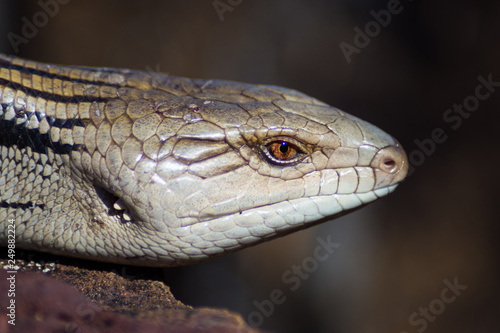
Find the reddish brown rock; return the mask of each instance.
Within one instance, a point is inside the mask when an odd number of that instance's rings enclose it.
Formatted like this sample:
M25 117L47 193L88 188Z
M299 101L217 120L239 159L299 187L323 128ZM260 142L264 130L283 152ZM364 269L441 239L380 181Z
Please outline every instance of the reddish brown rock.
M187 306L176 300L163 282L122 276L125 272L120 275L113 271L105 271L60 264L36 264L28 260L16 260L18 273L9 273L4 266L0 273L0 332L147 332L216 333L254 333L259 332L247 326L241 316L222 309L198 308ZM8 317L10 300L15 300L15 316ZM8 324L14 318L15 325ZM16 294L9 294L9 289Z

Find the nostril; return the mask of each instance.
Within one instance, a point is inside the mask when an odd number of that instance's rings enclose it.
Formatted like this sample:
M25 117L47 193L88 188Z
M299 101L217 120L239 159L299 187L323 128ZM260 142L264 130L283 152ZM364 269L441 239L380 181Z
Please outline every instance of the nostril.
M398 145L391 145L383 148L378 152L372 161L371 166L374 168L376 168L385 173L392 174L397 174L401 170L406 168L406 155L403 149Z
M375 171L376 184L374 185L378 188L399 183L406 177L409 167L407 158L405 152L399 144L390 145L380 149L374 157L370 165Z
M395 169L397 165L396 161L394 159L386 157L386 158L383 159L381 167L387 172L393 172Z

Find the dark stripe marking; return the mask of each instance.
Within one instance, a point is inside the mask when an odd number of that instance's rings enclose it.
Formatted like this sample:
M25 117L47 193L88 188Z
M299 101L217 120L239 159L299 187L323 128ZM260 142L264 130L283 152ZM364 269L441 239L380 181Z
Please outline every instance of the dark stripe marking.
M94 81L82 79L76 79L72 78L62 75L48 72L37 69L29 68L3 61L0 57L0 66L12 70L16 70L20 72L25 73L33 74L52 79L59 79L65 81L70 81L74 83L91 84L98 84L116 88L120 88L125 86L121 85L108 83L101 81ZM95 72L91 69L83 68L75 68L75 69L84 71ZM111 73L116 73L116 71L103 69L99 69L99 72L105 71Z
M110 100L110 98L97 97L89 96L71 96L71 97L52 94L27 87L20 84L8 81L4 79L0 79L0 85L6 86L15 90L23 92L29 96L38 97L56 102L67 103L92 102L106 102Z
M43 204L35 204L34 202L30 201L26 202L28 203L23 203L11 202L1 201L0 203L0 207L3 208L15 208L15 209L19 208L24 210L31 209L38 207L42 209L42 211L45 207L45 205Z
M50 131L44 134L40 133L39 128L31 129L26 128L27 122L16 124L17 120L14 118L10 120L6 120L3 114L0 118L0 145L8 147L17 146L18 149L29 147L34 151L39 153L46 154L48 147L60 154L68 154L75 150L79 150L82 145L77 145L63 144L60 142L53 142L50 138ZM53 117L46 117L42 114L35 112L35 115L40 123L45 117L50 127L54 127L71 129L76 126L85 127L81 119L57 119ZM31 117L34 112L28 112L22 117ZM1 106L5 112L9 105L3 104Z
M7 60L2 57L0 53L0 66L3 67L8 68L13 65Z

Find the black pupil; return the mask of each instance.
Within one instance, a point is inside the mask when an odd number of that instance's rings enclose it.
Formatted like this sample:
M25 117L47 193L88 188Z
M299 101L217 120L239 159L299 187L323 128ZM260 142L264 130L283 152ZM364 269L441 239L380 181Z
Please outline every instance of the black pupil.
M289 148L288 144L286 142L282 142L280 146L280 148L279 148L281 153L286 154L288 152Z

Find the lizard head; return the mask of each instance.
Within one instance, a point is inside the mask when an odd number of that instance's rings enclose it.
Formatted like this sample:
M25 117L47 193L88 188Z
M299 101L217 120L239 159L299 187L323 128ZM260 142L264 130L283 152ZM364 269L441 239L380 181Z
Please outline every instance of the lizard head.
M1 214L17 222L17 245L65 255L138 265L174 266L202 261L323 222L362 206L391 192L407 175L408 162L404 151L395 139L374 126L304 94L284 88L219 81L192 80L136 71L53 66L0 55L0 119L5 132L1 136L3 177Z
M116 221L119 246L130 247L118 253L128 253L128 257L117 260L137 265L177 265L201 261L305 228L353 210L389 193L405 178L408 168L407 156L396 140L375 126L296 91L270 86L258 86L219 81L205 81L170 78L169 84L156 82L156 88L178 89L178 96L168 96L156 93L129 100L125 97L118 101L126 111L111 120L104 133L111 133L110 145L102 158L107 176L102 186L118 199L114 204ZM172 79L177 85L172 88Z

